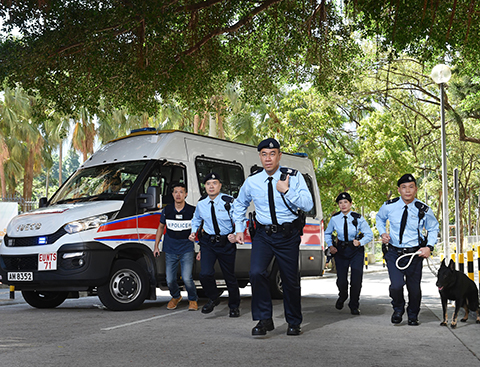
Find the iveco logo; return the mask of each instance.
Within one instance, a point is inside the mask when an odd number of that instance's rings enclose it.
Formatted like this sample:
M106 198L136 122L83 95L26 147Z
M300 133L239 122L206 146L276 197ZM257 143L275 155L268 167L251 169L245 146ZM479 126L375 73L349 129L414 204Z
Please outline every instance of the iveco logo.
M41 223L29 223L27 224L22 224L17 227L17 232L24 231L28 231L39 230L41 227Z

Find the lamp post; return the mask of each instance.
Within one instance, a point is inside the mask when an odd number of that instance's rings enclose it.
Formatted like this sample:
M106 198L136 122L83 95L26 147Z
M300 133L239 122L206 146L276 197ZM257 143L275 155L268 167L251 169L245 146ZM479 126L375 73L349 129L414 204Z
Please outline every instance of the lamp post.
M448 203L448 184L447 171L446 148L445 114L444 111L444 83L447 83L451 77L451 71L449 67L443 64L439 64L433 68L430 76L434 82L440 86L441 121L441 139L442 161L442 169L443 213L443 230L444 250L444 254L446 261L450 258L449 250L449 226Z

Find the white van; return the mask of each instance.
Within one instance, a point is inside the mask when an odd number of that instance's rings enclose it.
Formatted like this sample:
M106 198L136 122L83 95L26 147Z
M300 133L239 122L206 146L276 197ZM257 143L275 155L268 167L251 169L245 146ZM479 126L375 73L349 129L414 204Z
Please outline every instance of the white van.
M222 192L236 197L245 178L261 164L256 147L180 131L158 131L146 128L108 143L95 153L71 176L49 200L41 198L39 209L14 217L7 228L7 233L0 247L0 273L3 283L15 286L30 305L40 308L58 307L67 297L78 297L78 292L85 291L92 295L97 294L104 305L111 310L130 310L138 308L146 299L156 300L156 287L167 290L164 255L154 259L152 252L162 207L172 202L171 188L172 182L184 182L188 189L187 201L194 206L204 193L203 179L211 170L219 173L223 180ZM314 207L307 215L307 222L302 239L300 265L302 276L322 276L325 263L323 248L323 224L320 198L311 161L305 156L283 154L281 165L298 169L304 176L314 199ZM249 271L251 243L247 233L245 245L237 245L236 274L240 286L245 287L249 281ZM271 265L272 296L281 296L281 280L274 260ZM194 263L194 279L199 287L200 262ZM221 270L217 268L216 279L222 279Z

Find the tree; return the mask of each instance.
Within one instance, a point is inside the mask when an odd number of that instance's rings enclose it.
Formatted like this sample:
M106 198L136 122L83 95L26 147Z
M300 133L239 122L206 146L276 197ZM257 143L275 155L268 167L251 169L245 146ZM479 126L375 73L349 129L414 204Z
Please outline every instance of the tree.
M347 81L351 56L360 50L350 35L350 27L343 21L335 0L266 0L253 2L249 0L212 0L208 1L188 0L160 2L152 0L130 1L81 1L47 0L38 2L19 0L0 3L0 15L4 20L1 32L8 35L14 28L20 32L20 37L6 37L0 46L0 78L20 83L26 88L38 91L43 98L54 101L67 112L82 105L94 112L102 96L115 107L154 114L158 107L158 96L165 100L178 99L199 103L216 95L230 82L240 82L249 99L256 99L276 91L279 81L300 82L316 78L319 86L326 89L341 85L340 80Z

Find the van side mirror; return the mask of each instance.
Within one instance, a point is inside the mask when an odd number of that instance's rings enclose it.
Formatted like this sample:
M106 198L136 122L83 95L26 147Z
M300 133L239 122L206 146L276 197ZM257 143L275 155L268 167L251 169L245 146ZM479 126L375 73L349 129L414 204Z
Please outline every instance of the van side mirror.
M158 208L159 200L158 189L160 189L156 186L149 186L147 189L147 193L145 194L140 194L138 197L139 201L139 208L142 209L150 210L154 210Z
M39 208L47 207L48 199L45 197L41 197L39 200Z

